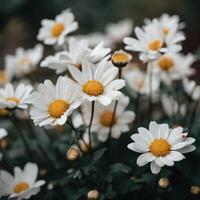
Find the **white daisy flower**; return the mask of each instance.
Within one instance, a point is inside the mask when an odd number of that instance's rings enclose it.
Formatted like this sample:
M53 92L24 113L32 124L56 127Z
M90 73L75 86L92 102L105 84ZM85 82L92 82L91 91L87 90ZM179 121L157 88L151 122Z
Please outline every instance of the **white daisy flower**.
M29 199L32 195L36 195L40 190L40 187L45 184L45 180L40 180L36 181L38 174L38 168L36 164L31 163L27 163L24 168L23 171L21 168L17 167L14 168L14 176L7 172L8 171L0 170L0 195L5 196L9 196L9 198L15 198L16 200Z
M95 33L90 33L86 35L79 35L75 37L79 39L80 41L80 39L84 40L83 39L88 41L88 43L89 47L93 48L94 47L100 43L103 42L106 47L110 47L112 46L111 42L107 36L102 33L98 32L93 32Z
M74 22L74 16L70 9L66 9L68 10L61 11L63 12L55 17L55 20L43 19L41 22L42 27L40 29L38 34L37 39L41 41L45 41L43 42L48 45L52 45L56 44L61 45L63 44L65 40L65 36L74 31L78 29L78 24L75 20Z
M24 75L29 74L35 70L37 66L43 55L43 46L40 44L38 44L32 49L25 50L25 49L20 47L16 49L15 54L16 55L7 55L5 59L6 59L6 68L7 68L13 71L13 75L20 77Z
M72 37L72 38L69 39L68 44L68 50L60 52L55 54L55 56L48 56L41 64L42 67L48 67L52 69L56 70L57 73L61 73L67 70L69 65L73 65L80 69L81 69L82 64L83 60L87 58L87 59L93 63L95 63L99 61L104 58L104 57L109 58L110 49L103 46L103 43L99 43L94 49L92 49L88 46L88 42L85 40L79 40Z
M136 36L139 39L135 39L130 37L125 37L124 39L124 43L128 46L125 46L125 49L133 51L140 52L140 60L146 62L157 59L163 54L161 53L172 52L177 52L181 50L181 46L176 43L180 42L181 37L180 39L177 35L170 35L170 37L165 37L165 35L163 32L163 28L161 24L158 20L154 19L153 21L142 29L138 27L135 28L135 32Z
M32 97L32 100L33 108L30 113L31 117L36 125L42 126L49 125L63 125L67 120L67 118L72 112L75 109L80 105L79 91L77 88L77 86L72 83L65 77L59 77L55 86L50 80L45 80L44 84L40 84L38 88L38 92L35 92Z
M166 35L179 31L185 27L185 24L184 23L180 23L180 19L178 15L176 15L170 16L169 14L165 13L164 14L163 13L159 19L158 17L158 20L161 24L163 28L163 33ZM145 19L144 21L146 25L148 25L152 23L152 21L148 19Z
M118 73L118 68L114 67L111 62L105 61L107 60L102 60L101 62L96 65L90 63L86 60L84 60L82 64L82 71L73 66L69 66L69 70L72 76L77 83L80 89L80 95L81 95L83 99L87 99L89 101L97 101L102 104L105 105L111 104L112 100L116 100L122 93L118 90L125 86L125 81L121 79L114 79L117 77Z
M139 93L143 95L149 95L150 93L150 88L149 84L150 82L149 77L150 79L149 73L147 73L143 71L136 67L135 67L130 70L124 72L123 75L124 79L126 80L127 84L133 91L133 95L136 95L134 94ZM158 92L160 85L160 81L158 77L154 74L152 74L152 95L154 95Z
M116 23L112 23L107 25L105 29L106 33L105 33L108 39L109 40L113 43L115 44L117 43L121 43L124 37L130 36L132 34L133 28L133 21L130 19L126 19L122 20Z
M108 106L104 106L98 103L95 106L94 116L92 125L91 130L96 133L99 140L103 142L107 140L109 131L112 122L112 134L111 137L118 139L121 135L123 133L129 131L129 126L128 126L135 118L135 113L132 111L127 111L125 110L129 103L129 98L126 96L122 95L119 99L117 107L115 116L113 120L113 122L112 120L114 107L115 106L115 102L113 102L109 105ZM87 103L83 104L82 108L83 114L86 124L89 124L91 112L91 104Z
M179 109L180 109L180 113L181 115L185 115L186 113L186 105L184 104L179 105L177 101L171 96L164 94L161 97L161 101L163 108L165 112L168 116L173 116L178 114Z
M175 161L179 161L185 158L183 153L187 153L195 150L195 146L190 145L195 142L195 139L191 137L187 137L187 133L183 133L183 128L179 127L172 129L169 128L168 124L158 124L154 121L149 123L149 130L142 127L138 128L139 133L131 135L131 139L135 142L128 144L128 148L134 151L142 154L137 159L137 165L141 167L145 165L150 162L151 163L150 167L153 174L158 174L163 166L167 165L168 166L173 166Z
M183 80L183 86L186 94L190 97L195 101L198 101L200 98L200 86L196 84L197 83L193 80L190 81L190 80L186 78L184 79Z
M30 100L31 93L33 89L31 85L25 85L21 83L15 89L14 87L11 83L7 83L4 88L1 88L0 91L0 108L7 109L12 109L16 108L23 109L27 109L28 105L29 104L31 103Z
M5 137L6 137L8 133L7 133L6 129L2 128L0 128L0 140L1 140ZM0 162L1 160L3 155L2 155L0 151Z
M193 74L195 69L191 68L192 63L195 61L195 57L191 54L184 55L179 53L168 53L163 55L153 63L155 70L156 74L157 72L161 80L167 84L172 84L170 83L174 80L180 80L184 78Z

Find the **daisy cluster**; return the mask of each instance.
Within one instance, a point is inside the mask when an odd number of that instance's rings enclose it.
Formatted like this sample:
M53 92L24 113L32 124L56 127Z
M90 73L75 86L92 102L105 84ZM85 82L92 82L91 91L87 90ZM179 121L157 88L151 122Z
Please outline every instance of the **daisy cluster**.
M0 195L18 199L27 199L39 192L46 181L42 180L37 181L37 177L49 173L57 174L63 181L59 187L64 183L64 176L70 176L74 181L78 176L86 179L89 183L90 187L85 189L88 199L99 199L101 195L98 190L107 190L96 184L91 188L91 182L94 183L93 177L79 166L76 175L63 158L63 142L68 162L86 159L100 149L102 152L87 164L93 165L107 151L107 156L104 165L110 166L110 156L118 151L112 148L117 141L117 149L121 149L135 160L134 155L140 154L136 160L137 167L141 167L150 163L150 171L154 174L162 173L161 169L165 166L171 167L177 162L186 158L184 154L196 150L194 144L195 140L192 135L200 97L200 87L194 80L190 80L190 76L195 74L195 69L191 66L197 59L195 55L181 53L182 43L186 38L183 30L185 26L176 15L172 16L165 14L153 20L145 19L143 27L134 27L135 36L131 37L133 29L133 22L129 19L107 25L104 32L92 33L85 35L75 34L78 30L79 26L71 9L66 9L53 19L43 19L37 38L40 42L53 48L55 52L43 58L44 46L38 43L33 49L26 50L20 47L16 49L15 55L6 55L5 60L5 68L0 71L0 117L6 121L10 121L18 134L15 138L23 144L20 156L26 155L27 163L24 168L14 167L14 176L5 170L0 170ZM18 158L16 153L6 154L7 145L1 145L11 138L9 128L0 128L0 146L2 150L0 160L8 165L7 160L13 157ZM134 167L134 162L124 161L119 154L119 160L125 164L114 162L115 169L127 173L131 176L130 168ZM170 184L166 178L158 180L160 187L166 187ZM38 83L38 79L48 68L55 73L42 76L42 83ZM54 189L54 185L48 177L47 192ZM107 197L105 193L101 199L116 199L116 196ZM40 169L44 162L48 166L46 171ZM59 137L56 132L68 132ZM58 184L59 180L54 180L56 176L48 175ZM125 50L117 48L123 44ZM99 179L109 178L99 175ZM83 199L84 195L75 199ZM130 136L132 143L128 141ZM53 151L49 157L49 151ZM66 168L69 169L66 175Z

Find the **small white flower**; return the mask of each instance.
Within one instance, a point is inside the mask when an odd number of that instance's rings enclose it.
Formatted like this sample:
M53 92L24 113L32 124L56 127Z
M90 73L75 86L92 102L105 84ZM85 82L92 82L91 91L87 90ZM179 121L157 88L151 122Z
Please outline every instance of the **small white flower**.
M109 105L108 106L104 106L98 103L95 106L94 116L91 131L97 133L97 136L100 141L106 141L108 137L109 130L112 123L112 133L111 137L118 139L121 135L123 133L129 131L129 127L128 124L132 122L135 118L135 113L132 111L127 111L125 110L129 103L129 98L126 96L122 95L119 99L117 107L116 114L112 121L114 106L115 106L115 102L113 102ZM89 124L91 112L91 104L87 103L83 104L82 108L83 114L86 124Z
M155 122L150 122L149 126L149 130L142 127L138 128L139 133L131 135L131 139L135 142L128 144L128 148L134 151L142 154L137 159L137 165L141 167L145 165L150 162L151 163L150 167L153 174L158 174L163 166L167 165L168 166L173 166L175 161L179 161L185 158L183 153L187 153L195 150L195 146L190 145L195 142L195 139L191 137L187 137L187 133L183 133L183 128L179 127L172 129L169 128L168 124L158 124Z
M127 85L132 89L134 94L137 93L139 93L145 95L149 95L150 93L150 85L149 87L150 79L149 81L150 76L149 73L147 73L143 71L136 67L133 68L129 70L124 72L123 76L126 81L127 81ZM152 93L153 95L157 93L159 89L160 85L160 81L155 74L152 74Z
M185 24L184 23L180 23L180 20L179 16L175 15L171 16L169 14L163 13L165 14L162 14L160 18L157 19L161 24L163 28L163 32L166 36L171 33L173 33L179 31L185 27ZM151 20L147 19L145 19L145 23L146 25L151 24Z
M76 86L65 77L59 77L55 86L50 80L45 80L44 84L40 84L38 88L38 92L34 92L32 99L33 106L34 106L30 113L31 117L36 125L42 126L49 125L62 125L67 121L67 117L71 114L73 110L77 108L80 104L79 91Z
M38 34L37 39L41 41L45 41L43 42L48 45L52 45L56 44L61 45L63 44L65 40L65 36L74 31L78 29L78 24L75 20L74 22L74 16L70 9L66 9L68 10L61 11L63 12L55 17L55 20L43 19L41 22L42 27L40 29Z
M194 101L198 101L200 97L200 86L196 84L194 80L190 81L190 80L186 78L184 79L183 80L183 86L186 93L189 97L191 97Z
M16 55L7 55L5 59L6 64L6 68L12 70L12 74L18 77L28 74L32 72L36 69L37 65L41 59L43 55L43 47L41 44L37 44L33 49L24 50L26 49L20 47L16 49L15 54Z
M121 79L115 79L118 74L118 68L114 67L111 62L105 61L107 60L102 60L101 62L96 65L90 63L86 60L84 60L82 64L82 71L73 66L69 66L69 70L72 76L75 80L80 89L80 95L81 95L83 99L87 99L89 101L97 101L102 104L105 105L111 104L112 100L116 100L122 93L118 90L125 86L125 81Z
M105 35L107 36L108 40L110 40L113 44L122 42L123 38L131 35L131 34L133 30L133 21L130 19L125 19L123 20L122 20L116 23L112 23L107 25L105 29L106 31Z
M89 47L93 48L94 47L99 44L99 43L104 42L104 43L106 47L110 47L112 46L111 42L108 38L107 36L102 33L98 32L93 32L95 33L90 33L86 35L80 35L76 36L76 38L81 39L87 40L88 42Z
M8 171L1 170L0 173L0 195L4 196L8 196L9 194L9 198L15 198L16 200L29 199L32 195L36 195L40 190L40 187L45 184L45 180L40 180L36 181L38 174L38 168L36 164L31 163L27 163L24 168L23 171L21 168L17 167L14 168L14 176L7 172Z
M31 93L33 89L31 85L29 85L19 84L15 89L11 83L7 83L4 88L0 89L0 108L7 109L15 109L13 108L27 109L28 105L26 105L31 103L30 100Z
M169 96L165 94L161 96L161 101L163 108L165 112L168 116L171 116L179 114L178 112L180 108L180 113L181 115L185 115L186 113L186 105L184 104L179 105L177 101L175 101L175 99L171 96Z
M168 53L163 55L153 63L155 70L161 80L167 84L172 84L170 83L174 80L179 80L183 79L188 76L192 75L194 73L194 69L190 67L195 60L195 57L191 54L184 55L179 53Z
M126 37L124 38L124 42L127 46L126 45L125 49L133 51L140 52L140 60L146 62L157 59L164 53L169 52L177 52L181 50L181 46L176 43L180 42L180 41L182 37L179 37L178 33L173 33L173 34L166 37L163 31L163 28L161 23L156 19L153 19L151 23L143 27L143 29L142 29L138 27L135 28L135 32L136 36L139 39L135 39L130 37Z
M69 65L73 65L80 69L81 69L82 63L84 59L88 59L90 62L95 63L99 61L105 57L105 60L109 58L110 49L103 46L103 43L99 43L94 49L92 49L88 46L88 42L85 40L79 40L72 37L72 38L69 39L68 44L68 50L63 51L55 54L55 56L50 56L46 57L44 61L42 61L41 66L44 67L48 67L52 69L56 70L56 73L61 73L67 70Z

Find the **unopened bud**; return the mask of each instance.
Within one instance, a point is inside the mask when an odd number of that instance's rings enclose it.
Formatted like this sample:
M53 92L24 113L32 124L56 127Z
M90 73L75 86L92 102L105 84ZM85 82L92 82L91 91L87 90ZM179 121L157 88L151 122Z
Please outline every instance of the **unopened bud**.
M88 200L98 200L100 197L100 195L98 191L96 190L92 190L88 192L87 196Z
M120 51L115 51L111 58L111 60L114 66L115 65L117 67L121 68L126 66L130 61L132 58L132 56L124 51L122 50L118 50Z
M161 178L158 182L159 187L162 188L167 188L169 186L170 182L168 178Z
M197 195L200 194L200 187L198 186L191 186L190 190L193 195Z
M79 158L79 154L78 150L74 148L70 148L67 152L66 155L67 159L71 161L75 161L76 160Z

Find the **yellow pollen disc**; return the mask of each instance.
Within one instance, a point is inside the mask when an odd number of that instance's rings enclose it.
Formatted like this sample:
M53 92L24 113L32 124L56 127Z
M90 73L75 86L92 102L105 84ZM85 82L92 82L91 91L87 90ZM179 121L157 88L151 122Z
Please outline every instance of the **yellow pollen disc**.
M9 101L10 102L11 101L16 103L17 106L20 102L20 100L18 98L14 97L10 97L5 99L7 100L5 101Z
M69 106L68 102L67 102L63 100L57 99L59 100L56 100L49 105L48 110L49 113L51 117L58 118L60 117L68 110Z
M167 155L168 154L169 154L171 146L168 142L169 141L167 141L163 139L157 139L155 140L151 143L149 148L152 154L157 157L161 156L163 157Z
M52 28L51 30L52 36L56 37L60 36L60 35L64 29L64 25L61 23L55 23Z
M129 58L127 54L120 52L119 53L115 53L113 54L111 60L112 58L112 62L117 63L128 63L129 62Z
M102 126L109 127L112 125L114 125L117 121L116 117L115 116L112 123L113 112L108 111L103 113L102 113L100 117L100 122Z
M170 30L168 29L170 28L165 27L167 28L163 28L163 33L166 35L168 35Z
M161 57L158 62L159 65L161 69L167 71L172 68L174 64L173 60L169 57L165 56L166 57Z
M155 40L151 42L150 42L148 46L149 49L154 51L158 51L160 49L161 45L161 41L159 40Z
M84 93L85 93L90 96L98 96L102 94L103 94L104 90L103 85L99 82L95 80L90 80L85 84L84 84L82 89Z
M16 193L20 193L24 191L25 191L30 187L28 183L25 182L21 182L19 183L15 186L14 191Z

